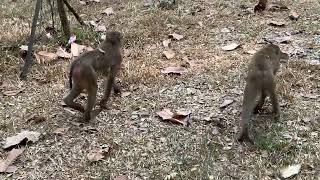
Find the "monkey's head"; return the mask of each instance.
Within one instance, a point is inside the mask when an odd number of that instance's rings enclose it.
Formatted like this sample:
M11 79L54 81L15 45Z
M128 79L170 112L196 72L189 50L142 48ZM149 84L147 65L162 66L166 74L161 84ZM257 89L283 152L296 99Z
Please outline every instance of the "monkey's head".
M116 31L113 31L106 33L106 37L105 42L109 42L113 45L120 45L121 39L122 41L122 36L120 32Z
M285 59L285 60L289 59L289 55L288 54L281 51L279 47L280 46L278 46L274 44L269 44L265 47L268 49L270 49L270 51L275 53L276 55L280 57L280 59Z

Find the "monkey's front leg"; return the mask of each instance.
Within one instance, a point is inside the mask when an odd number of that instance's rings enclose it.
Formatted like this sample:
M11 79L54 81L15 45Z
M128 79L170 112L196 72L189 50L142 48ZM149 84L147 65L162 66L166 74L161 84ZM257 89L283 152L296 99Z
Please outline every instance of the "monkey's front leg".
M110 75L107 80L103 98L102 98L100 102L100 106L102 109L106 109L107 108L106 106L107 102L109 99L111 91L114 81L114 77L111 75Z

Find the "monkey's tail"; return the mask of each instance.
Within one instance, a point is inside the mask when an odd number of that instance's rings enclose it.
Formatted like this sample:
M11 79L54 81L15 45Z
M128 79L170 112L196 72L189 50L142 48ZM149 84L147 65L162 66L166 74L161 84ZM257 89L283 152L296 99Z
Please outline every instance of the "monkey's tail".
M69 84L71 90L72 88L72 76L74 67L74 63L72 63L70 68L69 77Z

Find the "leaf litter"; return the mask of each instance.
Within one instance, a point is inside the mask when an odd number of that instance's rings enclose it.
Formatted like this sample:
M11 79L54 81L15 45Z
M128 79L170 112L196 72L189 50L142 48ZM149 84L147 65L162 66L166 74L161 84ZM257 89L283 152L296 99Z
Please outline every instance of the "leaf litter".
M216 135L212 135L213 125L195 122L194 126L186 131L179 126L170 126L148 118L136 119L150 125L143 132L138 129L123 129L122 121L130 121L131 112L143 107L151 110L162 106L179 107L184 106L193 110L200 118L213 109L219 109L221 93L229 93L230 88L242 89L244 72L246 68L247 57L241 49L230 53L220 52L219 44L229 41L235 41L250 43L250 38L255 38L256 34L263 34L281 29L267 27L264 19L281 15L287 18L288 14L279 12L275 13L267 12L263 15L250 15L249 24L244 18L228 15L228 11L238 13L237 7L230 3L223 3L223 10L220 2L201 2L202 6L214 7L214 12L207 8L191 18L182 11L191 7L184 7L199 2L184 1L180 9L167 11L152 8L152 13L139 9L143 6L135 2L126 3L118 2L112 5L119 10L116 16L108 17L106 25L127 24L120 29L126 36L126 44L137 44L132 50L130 57L124 59L124 75L120 75L121 86L132 93L129 97L124 97L120 104L116 98L110 105L110 109L121 108L121 114L114 115L104 112L100 114L101 121L93 121L91 125L99 128L99 133L90 135L80 130L71 132L73 137L67 140L68 145L55 148L57 143L53 140L45 139L50 143L43 148L49 151L50 157L54 162L59 162L59 167L53 167L54 163L43 163L39 166L39 161L29 161L19 162L24 167L20 173L12 174L13 178L23 178L25 174L31 173L36 178L68 178L64 172L76 172L78 176L84 178L98 178L103 176L101 169L107 168L113 175L124 174L137 174L141 179L164 178L168 173L177 172L177 177L188 179L197 178L207 178L206 173L212 179L217 177L228 176L235 179L244 179L248 177L259 179L272 179L274 176L267 167L274 165L271 157L269 162L259 156L260 147L249 148L235 143L228 153L223 150L231 147L225 137L231 137L238 131L233 131L238 121L239 113L223 112L228 125L226 130L222 130ZM297 64L297 56L293 56L289 64L283 64L279 80L282 84L280 91L284 102L288 95L294 96L295 104L288 109L286 115L293 119L299 119L303 113L317 116L307 109L318 110L313 100L307 99L301 101L299 96L295 96L297 91L301 90L312 93L316 93L317 72L303 62ZM185 77L177 78L169 78L159 75L159 69L169 61L158 60L162 50L158 47L149 54L142 47L144 43L152 44L154 39L160 42L168 34L165 28L186 34L188 38L175 44L175 51L187 56L192 60L205 64ZM25 93L10 99L10 104L17 104L17 111L7 112L10 118L4 120L16 128L28 126L11 117L21 117L25 110L19 107L28 107L27 111L49 113L60 110L51 100L59 98L62 90L53 88L52 84L28 86ZM113 157L103 159L103 163L86 164L86 146L110 139L121 142L121 150ZM288 148L282 148L282 152L270 148L271 154L277 154L278 163L281 167L292 157L296 157L316 167L317 151L313 151L315 140L306 134L310 149L287 154ZM46 125L30 125L34 129L46 127L52 132L56 127L66 127L74 122L73 116L62 112L56 118L50 119ZM63 67L59 73L53 74L57 80L65 83L68 61L63 61ZM214 27L230 27L231 23L236 28L221 38L219 28ZM146 153L145 148L147 143L159 142L159 137L167 140L162 142ZM268 129L264 134L268 137L274 129L264 128L270 125L270 120L259 124L260 128ZM38 149L42 149L43 143L36 143L36 149L26 155L28 159L33 159ZM32 77L42 67L48 68L47 73L53 73L57 66L45 66L35 67L36 71L31 73ZM286 129L290 132L298 132L292 124L300 124L299 120L292 120ZM257 167L251 171L244 169L240 172L238 164ZM303 178L314 175L315 168L311 168L310 172L298 174ZM105 7L93 6L88 6L84 8L101 12ZM311 29L302 36L307 40L316 32ZM250 27L252 21L264 23L258 29ZM234 104L235 108L240 106L241 95L236 95ZM308 6L310 14L318 11L311 10L318 4L309 5L307 1L303 6ZM261 140L272 145L279 140L276 135L270 143L267 138ZM290 149L302 146L294 141L290 141ZM180 64L180 55L176 58L171 59L172 64ZM303 4L298 2L291 5L290 9L296 9ZM299 10L301 20L307 19L305 12ZM156 94L160 91L157 86L168 88L160 95ZM196 89L192 94L185 93L190 86ZM215 162L211 164L201 160L210 157ZM291 52L291 45L281 44L283 48ZM219 156L209 156L213 147ZM38 153L37 158L46 159L45 153ZM291 44L295 48L305 49L303 45ZM69 168L69 162L77 163L77 167ZM198 28L197 22L201 20L205 26ZM34 102L24 97L29 96L38 99ZM306 123L309 127L317 128L317 124ZM11 134L10 128L0 131ZM243 39L242 33L249 37L248 41ZM52 82L57 82L50 79L46 73L46 78ZM195 166L199 171L190 171ZM295 22L295 28L302 26ZM12 77L2 76L5 80ZM52 173L43 173L53 169ZM187 143L188 151L184 151ZM306 145L302 140L298 142ZM215 170L208 173L208 169ZM281 128L283 123L278 123ZM44 96L41 91L46 92ZM311 107L304 109L300 107ZM162 18L169 16L169 19ZM292 24L288 24L285 29ZM146 154L149 156L140 156Z

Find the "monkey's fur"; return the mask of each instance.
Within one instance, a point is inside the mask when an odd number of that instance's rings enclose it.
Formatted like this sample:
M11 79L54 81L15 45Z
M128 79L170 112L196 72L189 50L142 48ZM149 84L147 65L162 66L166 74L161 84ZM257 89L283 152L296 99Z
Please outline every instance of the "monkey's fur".
M249 69L246 81L246 86L245 86L241 117L240 126L240 132L238 137L238 141L247 141L253 143L249 136L248 129L248 122L253 111L257 114L264 104L266 96L269 96L272 104L274 114L277 120L280 116L280 109L279 105L278 98L275 91L276 89L276 85L275 76L279 68L280 64L280 59L287 59L290 57L285 53L283 53L277 45L268 44L253 55L252 59L249 65ZM256 100L259 95L260 97L258 102L256 105Z
M116 85L114 81L118 71L119 71L122 60L121 51L120 53L121 34L115 31L106 33L106 39L100 44L99 48L92 51L87 52L78 57L75 61L72 62L69 75L69 82L71 90L69 94L64 98L64 101L67 106L84 113L84 121L89 121L91 118L90 114L95 105L97 92L97 78L100 73L107 78L104 84L106 85L104 95L102 99L99 104L102 109L106 108L106 104L109 98L112 87L115 93L120 93L120 88ZM74 99L86 88L88 95L87 106L85 109L81 104L74 102Z

